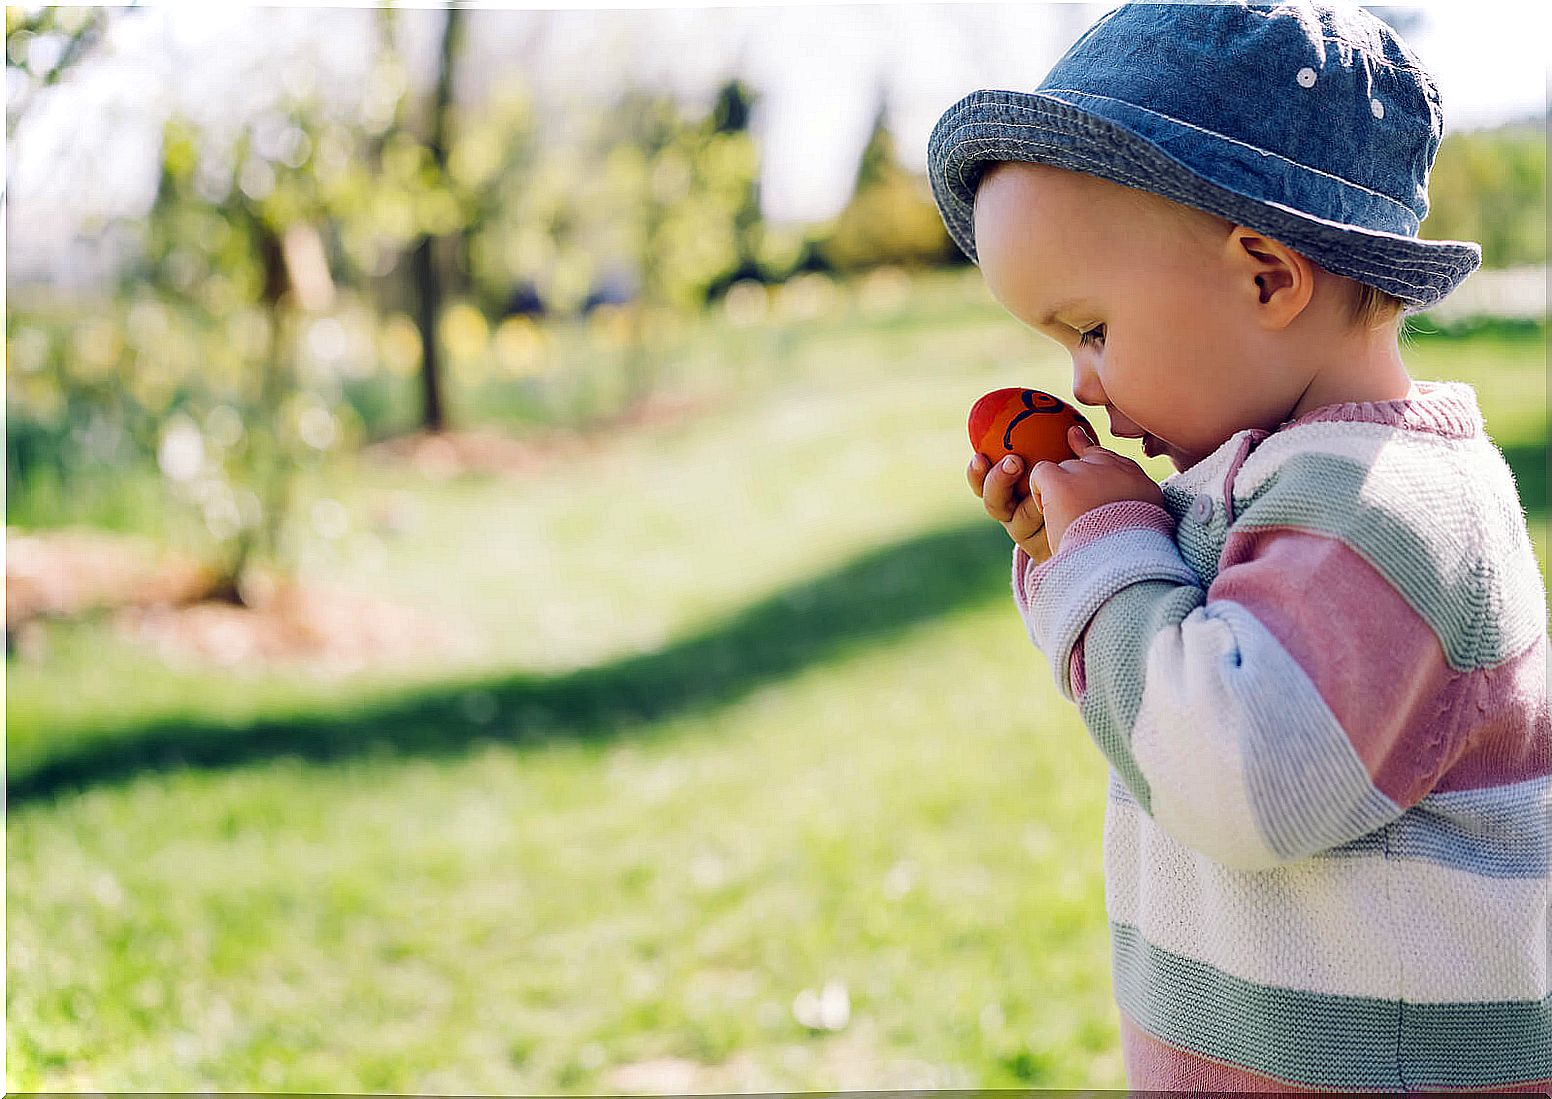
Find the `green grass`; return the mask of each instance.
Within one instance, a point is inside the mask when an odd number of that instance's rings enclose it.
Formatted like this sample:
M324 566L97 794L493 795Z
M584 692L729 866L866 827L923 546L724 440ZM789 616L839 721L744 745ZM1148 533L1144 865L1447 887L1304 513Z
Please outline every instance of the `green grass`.
M345 502L353 524L344 540L305 546L306 576L399 600L468 624L485 648L467 662L329 684L294 676L176 672L91 621L50 628L46 663L8 665L8 1088L17 1089L609 1093L612 1067L671 1055L701 1065L689 1090L701 1092L933 1087L1123 1087L1102 900L1103 762L1027 639L1008 596L1008 544L965 488L962 410L990 387L1021 383L1066 391L1068 368L961 276L928 280L900 314L819 321L768 331L710 329L687 353L683 381L710 404L703 416L604 441L579 461L516 482L474 477L441 484L346 461L309 489ZM1486 332L1464 340L1420 339L1405 352L1417 378L1456 377L1478 386L1491 431L1515 466L1545 568L1545 337ZM834 979L847 987L851 1014L840 1031L813 1031L794 1018L794 1000ZM393 499L414 501L417 521L399 536L374 530L373 512Z

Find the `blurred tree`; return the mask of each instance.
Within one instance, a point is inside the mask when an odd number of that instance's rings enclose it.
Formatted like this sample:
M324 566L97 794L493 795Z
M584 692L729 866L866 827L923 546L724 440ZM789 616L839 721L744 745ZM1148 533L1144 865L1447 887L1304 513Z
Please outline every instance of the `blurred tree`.
M142 341L124 366L131 376L116 388L136 402L142 423L154 432L159 467L175 493L199 510L216 547L219 597L250 603L254 565L283 563L282 536L296 479L339 439L339 424L326 398L308 392L299 382L294 347L306 315L330 308L335 291L316 226L327 217L327 201L313 162L319 139L316 111L302 102L240 134L225 173L201 162L200 133L176 115L164 125L159 182L150 212L141 225L143 259L122 277L119 297L160 313L158 328L169 328L167 316L185 317L195 328L225 334L194 351L171 338Z
M18 127L43 89L60 83L66 74L98 47L106 35L112 16L108 9L87 7L56 7L39 5L30 11L18 6L6 6L7 139L14 139Z
M735 79L719 88L710 111L699 118L688 116L679 102L665 94L630 88L605 116L597 140L611 192L607 216L617 223L607 252L627 257L638 273L642 307L631 311L629 397L640 397L650 384L650 333L643 328L643 310L682 314L699 311L715 288L727 284L734 272L759 272L770 253L758 204L759 152L747 123L756 103L750 88ZM593 221L593 213L586 206L577 210L578 219Z
M1431 239L1475 240L1481 244L1486 268L1547 263L1547 125L1552 115L1538 122L1520 122L1488 129L1454 132L1445 137L1439 148L1429 182L1430 212L1421 227L1421 235Z
M883 264L920 267L953 262L960 253L945 230L924 177L903 167L896 154L894 138L888 127L888 104L881 94L870 135L862 153L851 198L818 245L833 269L850 273Z
M472 161L496 161L498 182L485 186L470 202L481 215L471 228L469 252L477 296L491 312L502 310L519 284L531 287L549 314L590 316L606 351L619 352L621 383L618 401L630 405L652 387L658 338L705 303L709 291L736 270L763 269L774 252L758 213L758 153L747 124L755 101L747 85L732 80L719 89L710 107L698 117L669 93L629 86L604 108L581 120L563 119L541 134L525 92L515 85L494 98L489 111L459 127ZM503 150L500 161L481 147Z
M380 64L392 76L394 103L389 126L373 145L376 158L412 164L414 234L407 245L410 264L402 308L413 314L421 348L419 371L422 399L422 427L429 431L445 430L454 419L452 395L458 365L480 360L486 349L489 316L500 318L516 284L526 279L537 288L547 252L528 245L550 230L523 217L541 154L535 112L522 76L526 60L540 47L548 25L543 13L529 13L527 34L511 40L503 54L511 63L483 104L458 103L455 90L468 36L477 32L473 13L450 7L442 25L435 82L418 125L410 125L411 91L397 38L397 11L384 7L378 13ZM514 253L534 262L511 263ZM389 259L380 268L397 266Z
M124 445L122 420L114 414L118 396L103 377L115 354L117 333L99 320L79 325L74 341L63 336L56 328L18 307L14 292L6 308L7 399L6 403L7 515L22 495L15 491L23 480L41 474L52 481L56 491L74 483L74 476L88 460L116 457ZM2 201L8 240L12 216L10 176L17 159L16 138L44 90L61 84L105 39L112 14L105 9L36 7L6 7L7 159ZM67 385L66 358L77 358L72 373L80 385Z
M457 113L457 125L450 136L446 182L463 213L452 271L455 290L472 298L487 315L502 316L518 296L525 303L521 311L532 316L547 312L547 301L539 294L539 273L544 264L531 246L531 235L541 228L522 216L540 170L540 160L551 152L542 147L532 96L523 75L536 53L542 51L549 24L543 11L525 12L526 34L516 35L510 22L502 22L504 67L483 103L467 105ZM471 23L467 34L478 36L478 21Z
M111 19L118 17L103 8L77 7L39 7L29 11L17 6L6 6L7 150L12 150L16 134L43 89L57 85L98 47L106 37ZM4 203L8 239L11 213L10 182L14 150L7 157L6 176L0 198ZM131 0L130 11L139 0Z
M720 296L732 283L742 280L773 282L790 275L797 258L796 249L777 234L768 232L762 216L757 172L737 192L733 215L734 250L736 261L729 269L707 283L704 296L707 301ZM749 124L757 101L753 88L736 78L726 82L718 89L710 121L713 133L742 135L754 146Z

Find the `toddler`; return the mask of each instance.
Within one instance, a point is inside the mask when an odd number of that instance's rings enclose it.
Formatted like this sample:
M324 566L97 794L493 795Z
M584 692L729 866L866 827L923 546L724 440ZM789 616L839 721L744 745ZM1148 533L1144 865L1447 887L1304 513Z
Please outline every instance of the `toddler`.
M1077 401L1106 409L1112 432L1170 460L1178 472L1157 485L1138 464L1072 431L1075 459L1026 468L975 456L969 484L1014 541L1012 591L1029 633L1111 767L1105 833L1106 902L1127 1079L1131 1089L1222 1091L1546 1091L1552 1084L1552 1015L1548 994L1549 735L1546 597L1510 469L1488 436L1471 386L1411 379L1398 346L1401 320L1446 296L1481 260L1477 244L1417 237L1443 121L1437 88L1407 45L1362 8L1298 3L1133 4L1109 12L1082 36L1034 92L978 90L945 112L928 143L933 192L948 229L1008 312L1070 353Z

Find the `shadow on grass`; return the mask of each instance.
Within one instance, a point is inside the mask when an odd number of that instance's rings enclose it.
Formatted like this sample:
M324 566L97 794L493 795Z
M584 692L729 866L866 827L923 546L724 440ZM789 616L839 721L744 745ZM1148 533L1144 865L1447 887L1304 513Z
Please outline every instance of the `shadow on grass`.
M7 796L11 806L144 773L185 767L224 768L287 755L320 762L380 751L420 755L453 755L478 740L528 744L556 738L597 739L620 734L642 723L725 704L770 681L779 680L967 605L994 597L1010 583L1010 544L1000 527L985 522L923 535L865 556L825 576L751 606L709 632L651 653L560 676L519 675L422 691L369 708L278 718L234 728L218 722L164 721L60 749L31 768L8 771Z

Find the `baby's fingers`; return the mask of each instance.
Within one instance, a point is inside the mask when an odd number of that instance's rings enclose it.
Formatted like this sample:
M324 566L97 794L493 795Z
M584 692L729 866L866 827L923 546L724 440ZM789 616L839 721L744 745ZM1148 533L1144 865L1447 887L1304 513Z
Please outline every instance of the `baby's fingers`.
M1017 456L1009 455L991 469L983 484L982 500L987 514L1001 523L1011 522L1022 501L1027 503L1029 491L1027 480L1028 474L1022 461Z
M991 462L977 451L967 468L967 479L972 490L978 498L983 496L983 485L991 466Z

